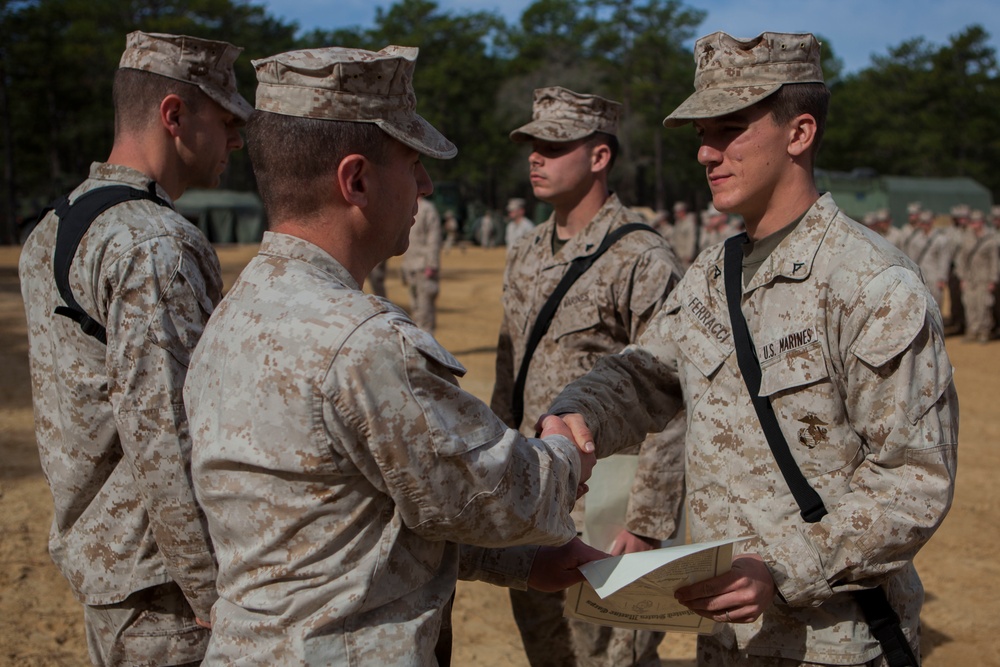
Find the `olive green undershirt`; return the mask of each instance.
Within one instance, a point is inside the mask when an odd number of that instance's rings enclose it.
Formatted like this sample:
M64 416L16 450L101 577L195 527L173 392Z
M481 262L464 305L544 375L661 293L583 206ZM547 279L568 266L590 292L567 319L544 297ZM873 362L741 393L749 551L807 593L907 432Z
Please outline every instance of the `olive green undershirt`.
M748 241L742 245L744 256L742 263L743 285L747 286L761 266L769 257L774 250L785 238L791 234L805 216L804 212L798 219L775 232L757 241Z

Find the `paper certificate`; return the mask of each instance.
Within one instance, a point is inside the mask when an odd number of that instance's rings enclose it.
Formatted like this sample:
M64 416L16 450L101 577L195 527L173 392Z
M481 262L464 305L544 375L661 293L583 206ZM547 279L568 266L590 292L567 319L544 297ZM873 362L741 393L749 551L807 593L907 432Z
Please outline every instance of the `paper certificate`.
M712 620L699 616L676 601L673 594L678 588L728 572L731 566L734 545L743 539L685 545L629 554L592 562L579 567L587 580L566 591L565 616L602 625L636 629L707 634L714 632L715 624Z

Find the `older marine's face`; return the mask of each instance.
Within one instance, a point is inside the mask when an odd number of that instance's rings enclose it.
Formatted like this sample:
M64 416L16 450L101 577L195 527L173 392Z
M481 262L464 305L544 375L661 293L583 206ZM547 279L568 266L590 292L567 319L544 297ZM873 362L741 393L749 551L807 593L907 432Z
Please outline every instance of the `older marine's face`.
M385 234L387 257L402 254L408 246L410 229L413 224L417 209L417 201L419 196L428 197L433 191L433 184L421 160L421 153L393 139L383 163L376 165L379 183L379 189L372 204L381 228Z

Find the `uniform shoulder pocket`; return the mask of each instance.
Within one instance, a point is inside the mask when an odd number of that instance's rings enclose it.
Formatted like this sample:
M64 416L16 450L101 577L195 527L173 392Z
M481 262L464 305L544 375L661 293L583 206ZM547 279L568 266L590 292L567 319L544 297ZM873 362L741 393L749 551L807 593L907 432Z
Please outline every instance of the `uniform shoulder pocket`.
M852 353L862 361L875 368L879 368L905 350L916 337L924 325L927 307L927 297L922 291L900 280L895 280L874 307L870 308L870 315L851 349Z

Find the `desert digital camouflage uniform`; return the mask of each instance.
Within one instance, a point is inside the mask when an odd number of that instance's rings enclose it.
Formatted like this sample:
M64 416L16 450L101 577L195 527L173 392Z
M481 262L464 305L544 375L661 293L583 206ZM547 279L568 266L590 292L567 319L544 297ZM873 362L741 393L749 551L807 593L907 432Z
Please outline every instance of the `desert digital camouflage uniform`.
M215 664L432 665L442 612L455 589L459 542L482 546L513 544L562 544L576 535L569 515L579 470L572 444L562 437L532 442L507 427L481 402L460 389L454 377L465 373L461 364L391 303L362 293L348 272L324 251L301 239L268 231L260 249L218 309L193 360L186 391L195 443L192 476L209 521L220 565L219 593L208 660ZM531 560L516 550L513 562L494 565L493 582L524 586Z
M167 206L144 200L117 204L96 218L81 241L70 267L69 286L83 310L106 328L107 345L83 333L77 323L52 311L64 304L55 283L53 261L59 221L54 212L47 214L24 244L18 268L27 317L36 435L41 461L55 504L49 539L50 554L84 608L91 659L97 664L174 665L202 660L209 632L195 624L195 616L208 620L214 602L216 569L209 537L189 479L190 442L182 392L190 356L222 291L221 269L216 254L201 232L173 209L170 196L148 176L126 166L94 162L85 181L68 195L71 204L85 193L107 186L126 186L155 193ZM226 43L183 36L134 32L128 35L120 66L192 83L234 115L244 119L253 109L237 92L231 66L242 49Z
M422 197L418 201L418 209L414 223L410 230L409 245L402 258L401 269L404 282L408 285L411 305L411 317L418 326L430 333L434 332L436 325L436 301L439 291L440 256L443 239L439 213L432 202Z
M191 472L218 551L220 598L213 611L213 630L207 663L231 665L432 665L457 576L478 577L494 583L525 586L537 547L485 550L494 545L564 544L576 534L570 514L582 468L575 445L562 436L530 441L506 426L480 401L457 386L463 366L395 305L363 293L349 270L318 246L291 234L271 232L212 318L192 362L184 395L190 408L194 451ZM418 49L390 46L377 53L336 47L279 54L254 63L258 75L257 108L266 113L375 124L406 146L437 159L454 157L457 148L416 113L411 80ZM457 542L467 543L461 562Z
M51 212L26 241L20 260L20 277L27 314L37 443L55 504L49 551L81 603L92 607L121 602L132 593L175 580L199 617L208 619L215 596L215 571L209 538L187 477L190 445L181 394L189 357L214 306L221 297L221 272L215 252L200 231L172 209L145 200L117 205L96 219L82 241L71 268L70 285L82 308L107 326L108 346L82 333L76 323L52 312L62 301L54 281L52 259L59 219ZM151 179L127 167L94 163L88 180L71 193L70 201L95 188L122 184L146 190ZM185 661L199 660L208 637L191 615L178 638ZM157 195L169 202L167 194L157 187Z
M725 296L722 246L702 254L635 345L598 363L593 372L569 387L551 407L554 412L581 412L592 427L600 453L630 445L658 429L687 403L687 488L693 541L750 536L743 549L761 553L781 594L755 623L725 624L715 640L746 654L829 664L859 664L877 658L880 652L848 591L861 586L883 585L908 637L916 639L923 591L911 560L951 507L955 476L958 411L951 366L945 353L941 317L912 263L880 237L843 216L830 195L822 195L744 287L743 310L762 370L761 394L769 396L794 458L830 512L820 523L805 524L760 427L738 367Z
M1000 240L994 230L984 228L985 220L981 211L973 211L969 227L957 252L955 260L956 273L961 281L961 295L965 306L966 322L966 338L985 343L991 338L995 323L993 318L995 291L1000 275Z
M671 244L681 263L683 270L687 270L699 253L705 246L700 238L702 229L694 212L688 210L686 204L678 201L674 206L674 216L673 232L671 238Z
M499 334L492 408L509 425L528 435L534 434L535 422L564 386L590 369L601 356L618 351L638 338L679 278L682 268L667 242L656 232L636 231L621 237L578 279L562 299L547 332L534 351L524 387L522 420L516 424L513 406L515 380L526 351L528 337L546 301L577 258L593 254L609 234L623 225L646 221L640 214L625 207L612 192L592 220L553 254L557 226L555 215L526 234L508 253L502 299L504 313ZM656 649L663 634L607 627L563 617L564 594L511 591L512 608L531 665L596 667L660 665ZM633 534L661 541L673 537L683 502L683 428L674 427L651 437L629 454L639 454L638 469L631 487L623 526ZM621 105L594 95L579 95L558 86L535 90L532 121L511 133L512 139L538 138L548 141L577 140L599 131L615 135ZM583 532L586 497L579 499L574 514L578 530Z
M942 305L955 249L951 234L943 228L933 226L933 216L928 210L921 213L922 218L919 226L914 228L901 246L901 250L917 264L924 281L940 310Z

